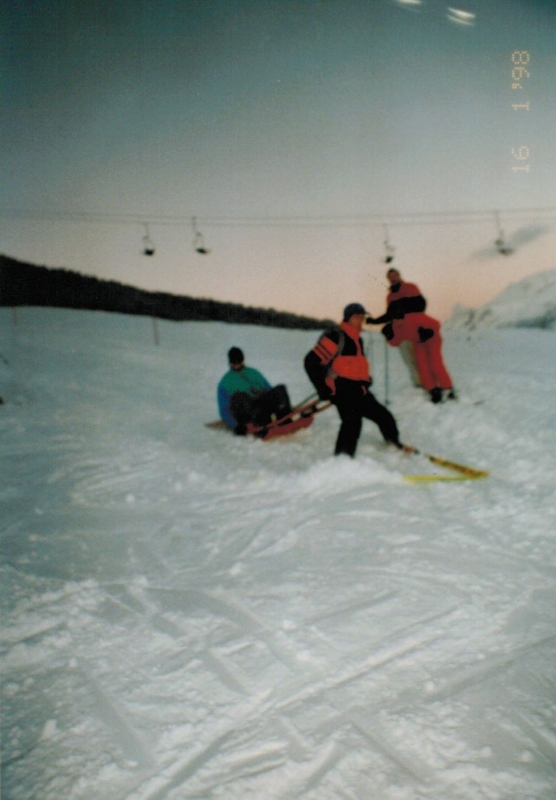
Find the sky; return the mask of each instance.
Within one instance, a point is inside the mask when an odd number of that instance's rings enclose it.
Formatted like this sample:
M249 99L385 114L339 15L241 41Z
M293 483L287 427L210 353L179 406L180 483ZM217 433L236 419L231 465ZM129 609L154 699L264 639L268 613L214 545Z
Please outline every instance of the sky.
M347 302L360 301L375 315L385 309L385 257L389 252L405 278L420 285L432 315L446 320L454 304L481 305L513 282L556 265L556 47L556 3L552 0L468 0L451 7L440 0L216 0L209 2L174 0L103 2L12 0L3 6L0 183L0 252L35 263L75 270L145 288L335 318ZM511 255L499 254L494 245L500 233ZM146 244L156 253L143 255Z

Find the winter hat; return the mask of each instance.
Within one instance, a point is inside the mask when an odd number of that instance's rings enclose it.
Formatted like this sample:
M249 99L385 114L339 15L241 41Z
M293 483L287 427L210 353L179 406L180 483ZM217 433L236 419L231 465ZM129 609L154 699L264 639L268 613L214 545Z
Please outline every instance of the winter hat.
M343 321L347 323L353 315L366 314L368 313L360 303L349 303L345 308L343 314Z
M232 347L228 352L228 359L230 364L241 364L245 361L243 351L237 347Z

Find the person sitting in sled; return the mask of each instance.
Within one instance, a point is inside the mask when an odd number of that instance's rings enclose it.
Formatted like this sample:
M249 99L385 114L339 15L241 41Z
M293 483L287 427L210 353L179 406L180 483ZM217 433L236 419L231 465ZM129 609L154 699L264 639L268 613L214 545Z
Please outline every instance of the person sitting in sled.
M264 376L256 369L246 366L244 354L240 348L232 347L228 352L229 370L220 380L217 390L217 401L221 419L238 435L246 435L249 422L260 427L269 423L273 415L278 419L286 417L292 410L286 387L281 384L273 388Z
M419 378L413 382L428 391L433 403L441 402L445 390L449 399L456 399L456 395L451 377L445 366L442 354L442 341L439 321L424 313L427 303L416 285L403 281L398 270L388 269L387 276L391 287L387 299L387 311L380 318L367 317L367 324L378 324L387 323L381 331L390 345L401 348L403 356L411 372L412 368L409 355Z
M305 369L321 399L330 401L336 406L341 422L335 448L335 455L346 454L353 457L356 451L364 417L377 424L385 441L401 449L397 424L393 416L387 408L379 403L369 389L372 382L369 363L364 353L362 340L360 335L367 313L360 303L350 303L344 310L342 323L325 332L314 347L306 356L304 361Z

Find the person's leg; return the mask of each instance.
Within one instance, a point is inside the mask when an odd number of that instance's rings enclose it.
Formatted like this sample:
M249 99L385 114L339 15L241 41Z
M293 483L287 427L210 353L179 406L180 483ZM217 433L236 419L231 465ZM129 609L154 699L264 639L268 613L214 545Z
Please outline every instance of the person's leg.
M272 388L267 394L269 396L271 407L271 414L275 414L277 419L282 419L291 413L291 405L286 386L281 384Z
M361 408L363 416L377 424L385 441L399 445L399 434L397 424L395 418L387 408L377 401L372 392L368 392L362 399L362 404Z
M256 408L254 400L247 392L237 392L233 394L230 403L230 410L233 417L239 425L245 425L252 421L253 417L256 412Z
M260 393L254 399L253 404L255 411L252 421L256 424L261 425L265 425L269 423L273 415L279 420L288 416L291 412L291 406L286 387L282 384Z
M414 343L414 353L416 366L419 374L421 385L425 390L430 392L435 386L435 382L431 368L428 351L429 340L425 343L419 342Z
M345 401L337 401L336 405L341 421L341 425L338 434L335 447L335 455L345 454L353 457L356 451L362 425L362 420L360 411L353 402Z
M429 361L436 386L442 389L451 389L453 385L452 379L445 366L442 354L442 339L439 333L434 335L426 345L429 350Z
M414 386L421 387L421 380L416 366L413 343L408 340L404 340L399 346L399 351L406 366L409 372L411 380Z

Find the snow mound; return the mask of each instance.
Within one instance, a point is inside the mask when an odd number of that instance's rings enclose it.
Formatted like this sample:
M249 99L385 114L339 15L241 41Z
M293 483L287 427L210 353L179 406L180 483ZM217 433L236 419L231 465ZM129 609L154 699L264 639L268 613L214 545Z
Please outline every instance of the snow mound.
M510 327L525 328L556 329L556 270L550 270L529 277L508 287L494 299L478 309L467 308L459 304L454 307L453 315L444 325L445 330L468 330Z

